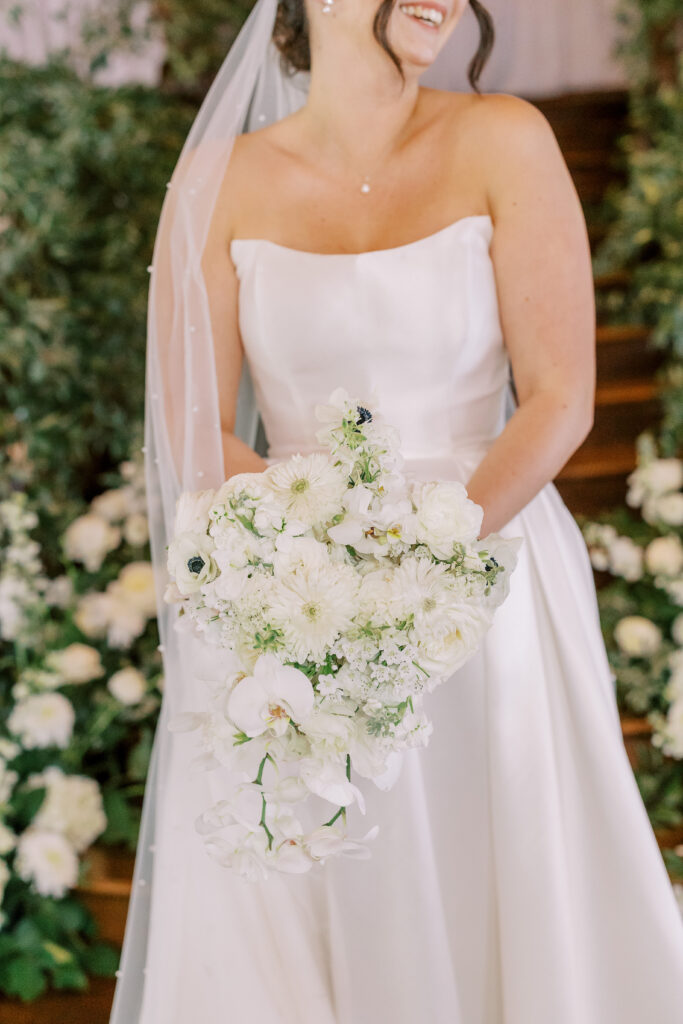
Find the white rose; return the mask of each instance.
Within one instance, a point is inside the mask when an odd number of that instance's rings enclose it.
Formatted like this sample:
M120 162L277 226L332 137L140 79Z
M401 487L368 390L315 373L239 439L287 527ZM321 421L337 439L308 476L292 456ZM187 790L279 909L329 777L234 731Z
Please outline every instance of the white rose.
M21 836L18 842L15 869L22 878L32 883L37 892L44 896L62 897L66 891L75 887L78 880L78 857L72 846L64 836L56 832L44 831L30 826Z
M27 697L15 705L7 720L7 727L12 734L18 736L24 747L28 749L54 746L65 748L70 741L75 720L75 714L72 705L61 693L45 693Z
M441 679L449 677L475 653L487 628L491 621L491 616L484 607L471 603L465 603L449 611L449 617L452 624L450 629L443 631L440 622L438 631L431 636L429 630L424 630L420 638L417 660L419 665L432 676L437 678L427 684L429 690Z
M189 533L185 532L176 537L169 546L167 564L169 573L173 578L181 594L187 596L200 590L202 586L215 578L218 571L213 557L214 543L211 537L201 533Z
M107 593L92 592L84 594L79 600L74 615L74 621L80 631L86 636L91 639L102 637L106 632L112 609L111 597Z
M661 574L668 576L678 576L683 569L683 546L679 538L673 534L656 538L648 544L645 550L645 563L648 570L652 575Z
M82 643L76 642L62 649L49 652L46 659L47 666L61 676L66 683L73 684L80 684L88 682L103 675L104 671L99 652L94 648Z
M147 517L141 513L135 513L127 517L123 525L123 533L125 541L130 545L135 547L139 547L145 544L149 538L149 527Z
M51 766L41 773L29 776L27 781L30 788L46 788L45 797L32 823L32 828L61 833L78 853L84 850L106 829L107 821L99 787L96 781L84 776L66 774L56 766Z
M129 510L128 495L126 488L112 489L104 492L93 499L91 503L91 511L111 523L117 523L124 519Z
M63 538L66 555L72 560L82 562L88 571L93 572L97 571L101 566L105 556L119 545L121 538L120 531L100 516L93 513L88 513L76 519L66 530Z
M413 486L412 496L416 507L416 532L417 540L426 544L437 558L447 559L452 557L455 543L470 543L477 538L483 519L483 509L468 498L465 486L459 481L427 483L419 482Z
M678 458L663 458L653 460L646 465L639 468L638 473L640 479L646 489L656 494L663 494L670 491L676 491L683 487L683 463Z
M174 530L175 535L186 533L205 533L209 525L209 510L216 500L216 494L212 489L198 492L183 492L177 500Z
M147 689L146 677L137 669L131 666L115 672L108 680L107 686L112 695L123 704L128 705L138 704L145 694Z
M614 629L614 639L622 652L632 657L648 657L657 651L661 642L661 632L658 626L650 620L642 616L632 615L621 618Z
M683 494L678 492L658 496L654 501L653 513L655 518L668 525L675 526L679 526L683 525Z
M643 551L630 537L620 536L609 547L608 554L610 571L615 575L621 576L627 581L632 582L641 578L643 573Z
M111 582L107 588L107 592L116 600L129 605L147 618L156 617L156 594L153 565L146 561L137 561L128 564L120 572L116 580Z

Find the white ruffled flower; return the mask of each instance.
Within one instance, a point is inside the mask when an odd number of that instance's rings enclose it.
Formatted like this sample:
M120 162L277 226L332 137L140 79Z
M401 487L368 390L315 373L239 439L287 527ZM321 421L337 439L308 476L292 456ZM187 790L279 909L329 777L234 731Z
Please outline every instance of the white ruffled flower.
M647 545L644 555L646 568L653 575L660 574L673 577L679 575L683 569L683 546L679 537L675 535L657 537Z
M146 561L134 561L123 567L117 578L108 585L107 591L116 601L120 601L134 608L147 618L152 618L156 616L156 597L153 565Z
M426 624L420 634L417 659L421 668L438 679L449 677L475 653L491 620L490 612L482 606L470 603L464 603L459 606L450 609L448 615L438 621L434 629L429 628Z
M637 467L627 478L627 483L629 488L626 498L626 503L633 508L639 506L648 495L662 495L668 492L677 491L683 487L683 463L678 458L664 458L652 460Z
M64 574L48 581L44 594L45 603L50 607L66 608L72 602L74 590L72 579Z
M112 525L102 517L93 513L88 513L75 519L66 530L63 539L65 552L68 558L73 561L82 562L88 571L95 572L100 568L107 554L119 546L121 539L120 530Z
M148 520L145 514L141 513L133 513L126 518L123 525L123 535L126 543L134 547L140 547L146 544L149 539L149 527Z
M227 714L237 727L250 737L258 736L269 729L276 735L280 735L288 728L290 719L299 724L310 715L315 697L311 682L305 674L293 667L282 665L274 654L265 654L258 659L252 674L238 681L231 691L227 703Z
M319 662L324 660L326 652L342 632L348 628L354 615L358 586L357 577L348 566L341 564L297 572L276 581L270 604L273 624L278 625L284 633L286 647L295 660L302 662L308 659Z
M95 648L77 641L62 649L49 652L46 658L47 667L59 675L65 684L82 684L101 677L104 673L104 669L99 652Z
M285 462L270 466L265 472L268 484L275 496L284 506L289 514L308 527L326 523L338 512L342 498L347 489L347 480L341 472L331 465L326 455L315 453L307 456L296 455Z
M622 577L629 582L633 582L641 578L643 574L643 549L634 542L630 537L620 536L610 544L608 552L609 569L614 574Z
M60 693L47 693L28 696L16 704L8 717L7 726L10 732L19 738L23 746L28 749L56 746L60 748L66 748L70 741L75 720L73 705Z
M128 706L138 704L144 696L147 690L147 683L144 674L131 665L115 672L108 680L107 687L111 694L121 703Z
M649 521L658 521L670 526L679 526L683 525L683 493L677 492L655 497L650 506Z
M91 511L111 523L118 523L125 518L128 513L129 509L128 493L126 488L121 488L117 489L110 489L100 494L91 501Z
M655 653L660 647L662 636L659 627L650 620L642 616L633 615L623 617L617 624L614 631L614 637L615 641L622 652L632 657L646 658Z
M475 540L479 533L483 518L483 509L468 497L465 486L460 481L448 481L431 483L419 482L413 485L412 497L416 508L416 532L417 540L426 544L437 558L448 559L453 556L456 543L466 544Z
M24 879L30 882L40 895L60 898L77 885L79 864L77 854L66 838L60 833L30 827L20 837L14 864L16 872Z
M91 640L105 636L112 612L112 600L109 594L98 592L91 592L83 595L79 598L74 615L74 621L80 631Z
M197 492L183 492L177 500L174 529L176 535L184 533L206 533L209 525L209 511L217 497L215 490L210 489Z
M57 766L50 766L43 772L29 776L28 785L32 788L46 788L45 797L32 822L32 827L45 831L61 833L78 853L83 852L105 830L107 823L99 786L95 780L84 776L66 774Z

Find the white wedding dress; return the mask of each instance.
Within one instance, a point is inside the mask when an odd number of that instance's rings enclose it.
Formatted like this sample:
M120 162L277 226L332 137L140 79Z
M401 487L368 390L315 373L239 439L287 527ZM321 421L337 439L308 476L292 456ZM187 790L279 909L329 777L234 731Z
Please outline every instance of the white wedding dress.
M580 529L550 482L499 532L524 538L509 594L479 652L429 699L435 728L429 748L407 751L394 789L383 793L366 781L367 815L349 807L350 834L361 837L375 821L381 825L369 860L331 859L317 872L250 883L210 860L193 828L195 815L221 794L221 774L189 772L196 734L172 735L171 771L159 781L151 913L140 1024L645 1024L679 1024L683 1017L683 927L673 893L623 748L611 676L601 635L592 571ZM357 254L314 254L259 239L235 239L230 247L240 281L240 327L273 460L316 448L313 406L338 386L363 396L374 392L385 419L399 427L409 470L425 477L467 479L514 409L489 246L494 228L488 215L473 215L406 245ZM199 692L188 692L187 709L195 708Z

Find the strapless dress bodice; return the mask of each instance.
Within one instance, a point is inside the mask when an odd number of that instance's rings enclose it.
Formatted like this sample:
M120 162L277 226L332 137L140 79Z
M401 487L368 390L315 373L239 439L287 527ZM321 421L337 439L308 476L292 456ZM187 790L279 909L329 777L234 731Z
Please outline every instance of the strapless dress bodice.
M337 386L373 403L401 434L401 449L408 462L443 461L460 453L482 454L505 424L510 369L501 327L493 265L489 251L494 226L489 215L473 215L459 219L439 231L405 245L359 253L323 254L290 248L264 239L233 239L230 251L239 281L238 315L241 335L272 459L284 458L295 452L318 450L313 405L324 402Z

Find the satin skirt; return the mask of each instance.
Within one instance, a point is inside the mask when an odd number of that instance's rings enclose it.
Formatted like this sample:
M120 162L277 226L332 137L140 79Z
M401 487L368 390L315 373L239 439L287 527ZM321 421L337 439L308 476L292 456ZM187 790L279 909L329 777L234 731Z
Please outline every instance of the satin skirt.
M221 794L221 773L192 774L186 735L174 735L171 768L158 783L154 864L147 955L127 971L144 970L139 1024L233 1024L529 1024L679 1024L683 1017L683 923L623 746L612 679L602 638L592 571L581 531L551 482L499 532L523 539L509 594L477 654L428 698L434 729L428 748L406 751L398 780L387 793L365 780L366 816L353 804L347 812L351 835L362 836L374 822L381 826L369 860L334 859L315 872L251 884L209 860L191 826L197 812ZM425 477L449 475L466 481L477 462L471 457L446 466L424 468Z

